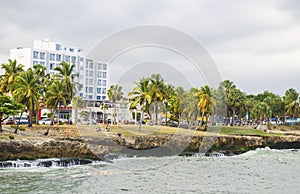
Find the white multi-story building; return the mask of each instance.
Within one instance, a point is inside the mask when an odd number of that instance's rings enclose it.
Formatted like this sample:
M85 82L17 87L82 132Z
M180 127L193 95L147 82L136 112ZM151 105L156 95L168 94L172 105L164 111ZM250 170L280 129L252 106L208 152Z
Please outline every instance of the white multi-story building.
M32 48L25 48L19 47L10 50L10 59L16 59L18 63L22 64L27 68L32 68L36 64L40 64L46 67L47 73L52 74L56 73L54 69L55 67L60 65L62 61L74 64L76 65L75 72L79 73L79 77L74 81L77 81L80 85L81 90L77 92L76 96L80 96L86 101L96 105L100 101L107 101L107 87L108 71L108 67L106 63L86 58L83 50L77 47L72 47L66 46L59 42L54 42L47 40L35 40Z

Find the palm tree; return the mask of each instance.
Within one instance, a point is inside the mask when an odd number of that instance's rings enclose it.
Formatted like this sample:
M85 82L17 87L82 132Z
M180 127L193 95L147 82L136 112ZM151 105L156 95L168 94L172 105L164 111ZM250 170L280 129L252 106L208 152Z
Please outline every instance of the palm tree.
M181 119L187 120L188 128L190 128L193 120L196 121L198 116L198 109L197 105L198 101L197 97L195 96L195 92L198 91L196 88L192 88L188 91L185 91L180 97L179 95L180 103L180 112Z
M12 86L16 79L20 74L20 73L24 71L23 68L24 66L20 64L19 63L18 65L16 60L13 61L9 59L9 63L5 64L5 63L1 65L2 69L4 69L5 73L4 74L0 76L0 91L3 93L8 93L12 91Z
M232 81L228 80L224 80L224 81L220 83L220 87L219 88L223 91L225 99L225 105L226 113L226 117L228 118L230 117L230 113L229 111L231 107L230 108L230 103L229 96L232 89L236 88L236 87ZM226 119L226 124L228 124L228 119Z
M68 104L76 92L75 85L76 87L75 78L78 77L78 74L74 73L75 69L75 65L74 64L70 64L68 63L63 61L60 65L60 66L55 67L54 71L55 70L58 71L58 74L55 74L55 77L63 82L65 87L64 91L70 94L69 97L69 99L67 99Z
M78 108L82 108L85 107L85 104L82 98L78 96L76 98L75 96L72 100L72 108L75 108L75 113L71 114L74 116L73 123L75 123L75 125L78 124Z
M103 123L106 123L106 111L107 111L109 107L108 104L102 103L101 108L103 111Z
M13 89L12 92L13 97L19 102L23 103L26 106L29 113L29 118L28 127L32 127L32 117L34 108L38 106L39 104L39 98L40 98L42 94L40 93L42 88L38 81L38 77L36 76L31 68L28 69L28 70L20 74L16 79L12 86Z
M230 90L228 97L228 103L232 111L232 116L231 125L235 124L234 123L234 119L237 114L237 111L243 106L245 99L245 95L241 90L234 88Z
M269 117L272 113L272 112L269 106L264 102L259 102L255 104L252 110L252 114L253 114L255 118L260 120L260 124L262 124L263 120Z
M149 87L151 92L151 102L162 102L164 99L166 95L165 90L165 84L163 79L161 75L159 74L152 74L150 79L150 83ZM158 108L159 108L157 103L154 103L155 107L154 108L155 120L155 124L159 123L158 122Z
M58 80L54 80L48 87L45 96L45 104L47 108L51 109L51 125L53 125L54 121L54 117L57 110L59 110L61 105L67 106L67 100L70 99L70 93L66 93L65 90L66 87L64 83ZM49 132L50 127L46 133L47 135Z
M178 113L178 119L179 123L183 120L181 120L182 118L182 113L183 107L182 109L181 104L183 104L183 100L185 92L183 88L181 87L177 87L175 90L174 96L171 100L171 103L174 108L172 109L174 109L174 113ZM179 125L178 126L179 128Z
M142 115L145 112L149 114L149 106L151 102L151 96L150 92L149 87L150 80L147 78L143 78L138 82L134 82L135 86L131 92L129 93L130 109L136 109L138 105L139 106L142 112ZM140 118L142 122L142 116Z
M109 99L113 102L114 106L114 123L115 125L117 121L116 120L116 102L122 99L123 96L122 87L118 85L111 85L107 93Z
M204 117L206 113L207 117L206 115L207 118L210 113L211 113L216 105L216 102L214 98L212 93L212 89L208 86L206 85L201 87L200 91L195 94L199 99L198 102L198 107L200 110L202 114L202 118L201 125L203 125ZM205 120L208 121L208 118ZM207 127L207 123L206 121L206 125Z
M295 89L291 88L285 92L284 100L286 113L292 117L293 119L297 113L298 114L300 110L299 101L299 94Z

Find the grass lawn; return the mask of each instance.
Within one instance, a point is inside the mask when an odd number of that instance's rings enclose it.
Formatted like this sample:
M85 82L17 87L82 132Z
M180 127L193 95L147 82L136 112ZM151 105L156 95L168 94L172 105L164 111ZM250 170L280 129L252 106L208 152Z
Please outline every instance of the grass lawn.
M264 131L251 128L247 127L237 127L225 126L227 127L222 127L221 132L221 134L226 135L251 135L268 136L274 136L274 134L270 134L265 132Z
M274 134L270 134L263 131L254 129L247 127L212 127L207 131L197 131L179 128L163 126L156 126L142 125L140 131L137 125L132 125L110 126L110 131L108 134L105 130L105 126L101 128L102 132L96 132L96 126L86 126L78 126L78 129L81 136L107 136L119 133L126 137L142 136L151 135L173 135L192 136L196 136L219 135L247 135L270 136L274 136Z
M231 126L210 127L208 131L197 131L179 128L173 127L162 126L158 126L142 125L140 131L137 125L130 125L110 126L110 132L106 132L104 125L77 125L79 126L71 125L54 125L52 130L49 132L52 134L56 132L57 126L60 130L69 131L78 131L78 136L98 136L102 137L109 136L114 136L120 133L125 137L132 138L136 136L159 135L174 135L191 136L224 135L248 135L269 136L273 136L278 134L270 134L263 131L250 128L247 126L241 126L239 127L235 126L231 127ZM40 133L44 133L49 127L48 125L36 125L32 128L28 128L27 126L23 125L26 131L30 131L32 130ZM102 131L97 133L96 128L100 126Z

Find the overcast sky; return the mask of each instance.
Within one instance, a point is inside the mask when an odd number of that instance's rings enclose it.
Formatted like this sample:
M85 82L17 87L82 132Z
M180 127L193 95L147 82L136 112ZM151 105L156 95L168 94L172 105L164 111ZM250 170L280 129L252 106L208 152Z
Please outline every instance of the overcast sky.
M0 35L0 63L6 62L9 56L9 49L17 46L32 47L34 39L48 39L62 42L68 45L78 46L88 51L100 41L114 32L133 26L149 24L169 26L185 32L198 39L206 48L215 62L223 79L230 79L241 89L248 93L259 93L265 90L269 90L283 96L285 90L292 87L300 92L300 2L296 0L250 0L246 1L234 0L206 0L201 1L193 0L189 1L185 0L154 1L150 0L110 0L106 1L100 0L84 1L38 0L8 1L0 1L0 22L1 26ZM113 64L109 70L114 71Z

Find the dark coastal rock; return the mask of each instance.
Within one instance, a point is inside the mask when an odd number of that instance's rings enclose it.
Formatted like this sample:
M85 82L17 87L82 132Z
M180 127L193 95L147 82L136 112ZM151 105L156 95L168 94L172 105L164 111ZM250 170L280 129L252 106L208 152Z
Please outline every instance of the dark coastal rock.
M86 158L97 159L97 156L92 152L90 150L84 142L79 141L75 140L71 140L43 138L23 138L25 139L4 140L0 140L0 160L28 159L49 158Z
M254 149L260 147L268 147L276 149L300 149L300 136L232 136L199 136L191 137L172 135L161 135L157 136L141 136L135 137L135 143L126 142L126 139L115 139L114 141L123 147L122 153L126 154L147 155L155 156L166 155L177 155L183 152L199 152L203 153L215 151L226 153L233 153L237 154L245 152L249 150Z
M102 160L106 161L107 160L105 156L110 153L116 153L128 155L145 156L159 156L178 155L182 153L194 153L198 152L203 153L218 151L217 152L238 154L260 147L268 147L278 149L300 149L300 136L211 136L197 136L193 137L176 135L153 135L149 136L138 136L127 139L122 136L103 137L78 138L44 138L30 137L19 139L0 139L0 160L30 159L49 158L80 158Z

